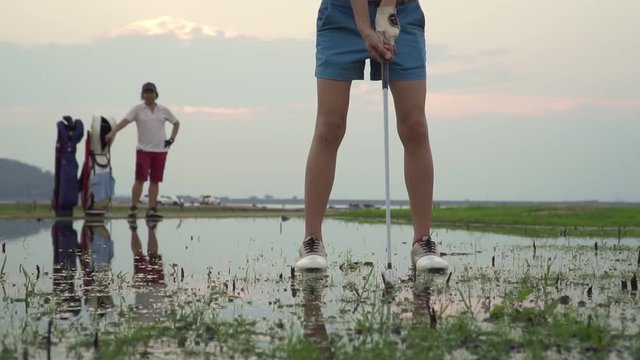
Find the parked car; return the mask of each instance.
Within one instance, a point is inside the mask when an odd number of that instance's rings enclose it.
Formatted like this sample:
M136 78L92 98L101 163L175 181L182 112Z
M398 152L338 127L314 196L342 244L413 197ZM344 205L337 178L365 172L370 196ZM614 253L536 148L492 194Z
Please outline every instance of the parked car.
M200 199L200 203L203 205L217 205L217 206L221 205L221 200L213 196L209 195L202 195Z
M159 195L157 201L158 205L176 205L176 206L181 204L181 202L177 197L169 195ZM139 201L144 204L148 204L148 195L145 194L141 200Z

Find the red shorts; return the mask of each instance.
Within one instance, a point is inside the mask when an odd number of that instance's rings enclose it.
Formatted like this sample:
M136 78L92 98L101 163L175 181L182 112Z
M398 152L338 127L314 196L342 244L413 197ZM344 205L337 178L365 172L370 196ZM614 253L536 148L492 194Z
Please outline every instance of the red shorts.
M148 180L152 182L162 182L167 154L167 152L150 152L141 150L137 150L136 155L136 166L135 173L136 181L140 181L144 182Z
M164 284L164 274L163 269L162 256L158 254L159 255L139 256L134 256L134 281L139 285Z

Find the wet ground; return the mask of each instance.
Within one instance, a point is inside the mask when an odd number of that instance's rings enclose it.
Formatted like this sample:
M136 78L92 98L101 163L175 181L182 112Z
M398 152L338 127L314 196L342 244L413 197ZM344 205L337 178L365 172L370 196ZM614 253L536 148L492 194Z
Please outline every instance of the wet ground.
M410 357L413 332L424 331L454 332L477 339L442 345L432 357L482 357L487 354L509 357L533 357L537 354L631 358L640 357L640 311L635 274L640 263L640 239L592 239L570 238L537 239L457 230L435 229L439 250L452 265L449 274L412 274L409 255L412 228L405 225L392 226L393 262L397 278L395 291L385 292L380 274L386 264L384 225L327 220L324 233L331 268L326 273L292 274L291 267L295 260L303 229L303 221L274 219L226 219L166 220L156 225L140 220L133 231L125 220L115 220L98 226L77 222L30 222L0 221L1 269L0 334L3 348L0 356L29 358L105 356L122 357L279 357L308 358L310 354L339 357L382 358L386 350L394 357ZM568 326L568 348L543 339ZM581 330L590 334L611 333L619 342L603 344L607 339L582 338ZM540 330L540 341L522 340L531 326ZM497 349L484 349L482 337L486 336ZM412 331L413 325L425 327ZM457 323L464 320L465 329Z

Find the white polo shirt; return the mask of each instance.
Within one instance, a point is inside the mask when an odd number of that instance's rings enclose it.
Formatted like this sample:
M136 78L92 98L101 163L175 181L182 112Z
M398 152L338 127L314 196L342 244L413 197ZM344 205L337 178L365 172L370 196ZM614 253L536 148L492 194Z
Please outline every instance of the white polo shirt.
M166 140L165 121L173 124L178 121L168 108L158 104L157 103L153 111L143 103L132 108L124 118L130 122L135 122L137 126L138 140L137 149L150 152L166 152L167 150L164 146L164 141Z

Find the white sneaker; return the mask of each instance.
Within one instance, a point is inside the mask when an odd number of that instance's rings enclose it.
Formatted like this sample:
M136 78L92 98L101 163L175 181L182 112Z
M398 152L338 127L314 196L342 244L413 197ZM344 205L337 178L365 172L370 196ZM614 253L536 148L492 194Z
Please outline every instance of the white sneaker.
M326 253L323 242L315 236L308 236L303 242L299 250L299 258L295 265L295 270L322 270L327 268L328 264L326 257Z
M449 266L448 262L437 255L436 244L431 238L430 236L424 235L413 247L411 253L412 262L417 272L430 271L441 271L443 272L448 270Z

